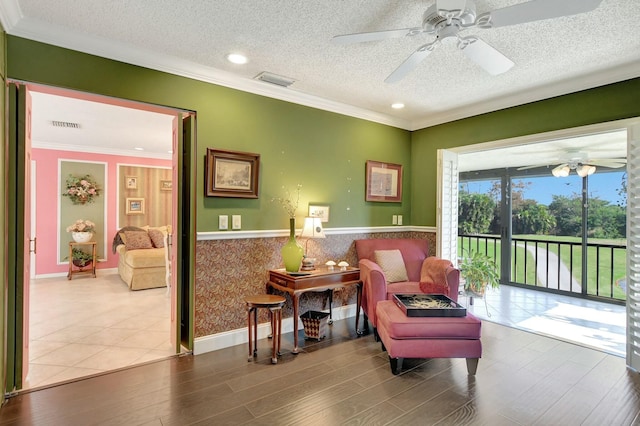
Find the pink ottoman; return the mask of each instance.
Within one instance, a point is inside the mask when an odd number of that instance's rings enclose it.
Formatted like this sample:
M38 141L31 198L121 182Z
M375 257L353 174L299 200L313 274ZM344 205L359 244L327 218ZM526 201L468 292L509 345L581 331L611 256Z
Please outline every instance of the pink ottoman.
M388 351L392 373L399 374L402 368L403 358L466 358L468 374L475 375L479 358L481 357L482 349L480 338L481 334L481 321L469 313L464 317L409 317L390 300L379 301L376 308L377 322L377 330L383 346L383 350Z

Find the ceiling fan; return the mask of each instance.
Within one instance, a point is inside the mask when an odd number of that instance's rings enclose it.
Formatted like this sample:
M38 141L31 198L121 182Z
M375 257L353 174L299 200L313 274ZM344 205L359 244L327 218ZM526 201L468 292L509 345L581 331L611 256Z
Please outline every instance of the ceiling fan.
M383 40L405 36L412 37L422 34L435 35L435 40L421 46L385 79L386 84L400 81L439 46L444 39L457 38L457 46L468 58L493 75L498 75L507 71L514 65L512 61L486 42L474 35L464 37L459 34L463 31L474 26L485 29L512 25L588 12L598 7L602 0L534 0L476 15L476 8L474 0L438 0L423 13L422 25L417 27L341 35L335 36L332 40L339 44L348 44Z
M611 168L620 168L625 166L627 162L625 158L599 159L591 159L585 152L576 151L572 152L569 152L564 162L555 166L551 172L554 177L567 177L572 169L581 177L585 177L592 174L596 171L596 166ZM548 164L539 164L537 165L526 166L516 169L519 170L523 170L536 168L540 167L549 166Z

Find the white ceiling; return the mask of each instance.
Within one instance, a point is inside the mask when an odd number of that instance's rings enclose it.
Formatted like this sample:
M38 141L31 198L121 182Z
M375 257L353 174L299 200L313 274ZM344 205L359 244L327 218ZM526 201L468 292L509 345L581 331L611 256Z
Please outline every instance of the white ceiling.
M588 13L494 29L469 28L463 35L478 35L515 62L515 66L504 74L492 76L470 61L450 43L444 43L403 80L394 84L384 83L384 79L420 45L434 40L428 35L340 46L330 40L334 35L420 26L423 13L435 0L325 0L319 1L275 0L256 2L221 0L213 2L178 2L174 0L135 1L127 0L55 0L3 0L0 4L0 19L7 33L197 79L412 130L541 99L640 76L640 0L603 0L598 8ZM253 80L263 70L296 80L288 89ZM476 0L477 14L524 2L520 0ZM232 65L224 57L231 52L242 52L250 58L246 65ZM407 106L402 110L392 110L390 104L401 101ZM124 137L102 134L113 144ZM141 141L150 132L142 129L137 140ZM79 121L75 117L61 118L55 120Z

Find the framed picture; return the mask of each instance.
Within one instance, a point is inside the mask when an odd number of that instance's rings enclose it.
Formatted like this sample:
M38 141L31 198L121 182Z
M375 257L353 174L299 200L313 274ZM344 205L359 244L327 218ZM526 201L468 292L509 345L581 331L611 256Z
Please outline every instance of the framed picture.
M309 205L309 208L308 215L312 217L319 217L323 223L329 221L329 206Z
M126 189L137 189L137 177L135 176L126 176L125 179L125 185Z
M366 194L365 201L390 202L401 202L402 198L402 165L368 160L366 163Z
M141 215L145 213L145 198L126 198L126 215Z
M163 191L171 191L172 189L172 181L170 180L160 180L160 190Z
M222 197L251 198L258 198L259 169L260 155L251 153L218 150L207 148L205 163L205 196Z

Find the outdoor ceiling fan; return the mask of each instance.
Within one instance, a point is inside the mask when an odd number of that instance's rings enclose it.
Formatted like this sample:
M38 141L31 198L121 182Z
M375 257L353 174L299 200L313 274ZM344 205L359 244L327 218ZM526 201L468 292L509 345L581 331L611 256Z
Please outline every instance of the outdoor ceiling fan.
M457 40L457 46L468 58L493 75L498 75L507 71L514 65L512 61L486 42L474 35L463 37L460 33L469 28L474 27L488 29L578 14L590 11L598 7L602 0L534 0L476 15L475 1L470 0L435 0L437 1L424 12L421 26L417 27L341 35L333 37L333 41L340 44L348 44L389 39L407 36L412 37L422 34L435 35L435 40L421 46L415 51L394 71L385 79L385 83L394 83L401 80L447 39Z
M581 177L585 177L592 174L596 171L596 166L612 168L620 168L625 166L627 162L625 158L599 159L590 159L587 154L579 151L569 152L563 163L556 165L551 172L554 177L567 177L573 169ZM524 170L541 167L550 166L547 164L537 164L539 165L526 166L518 168L517 170Z

